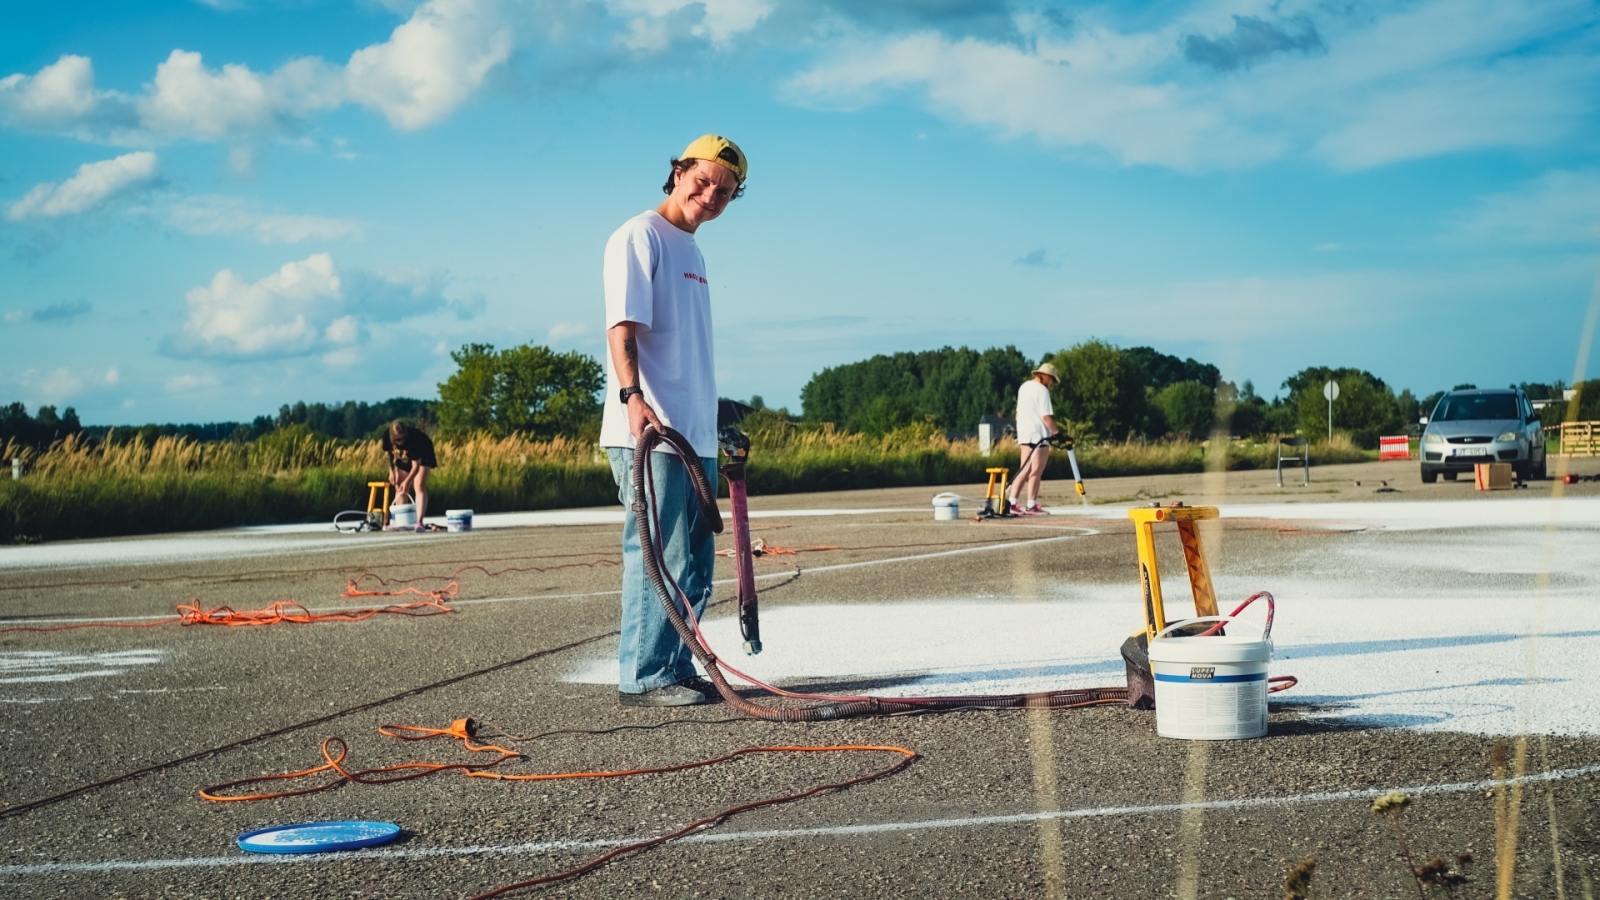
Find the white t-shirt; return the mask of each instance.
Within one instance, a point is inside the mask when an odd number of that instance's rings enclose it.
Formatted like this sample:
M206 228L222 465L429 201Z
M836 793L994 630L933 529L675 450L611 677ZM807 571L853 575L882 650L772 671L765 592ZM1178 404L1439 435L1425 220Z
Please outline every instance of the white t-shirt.
M1053 416L1053 408L1049 390L1036 379L1031 378L1019 387L1017 415L1017 440L1019 444L1036 444L1045 440L1050 434L1048 427L1043 423L1043 416Z
M665 424L683 434L700 457L717 457L716 427L718 406L714 372L711 308L704 261L691 233L679 229L652 210L626 221L608 240L603 259L606 330L625 320L639 324L636 334L640 383L644 398ZM621 387L608 345L606 365L607 380L600 443L604 447L634 447L636 442L629 430L627 411L617 398Z

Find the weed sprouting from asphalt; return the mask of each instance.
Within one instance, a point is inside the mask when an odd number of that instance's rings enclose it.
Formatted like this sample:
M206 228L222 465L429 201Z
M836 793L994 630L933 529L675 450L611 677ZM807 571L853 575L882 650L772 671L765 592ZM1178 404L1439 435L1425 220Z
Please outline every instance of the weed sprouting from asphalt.
M1312 900L1312 878L1316 868L1317 862L1314 856L1303 860L1289 869L1284 882L1284 900Z
M1371 808L1374 814L1384 819L1395 837L1400 851L1399 858L1416 887L1419 900L1441 895L1448 900L1456 900L1458 890L1463 888L1471 881L1465 870L1473 860L1471 850L1465 851L1455 856L1453 865L1444 859L1436 857L1419 864L1405 831L1404 818L1406 811L1412 804L1411 798L1402 791L1393 791L1376 798Z

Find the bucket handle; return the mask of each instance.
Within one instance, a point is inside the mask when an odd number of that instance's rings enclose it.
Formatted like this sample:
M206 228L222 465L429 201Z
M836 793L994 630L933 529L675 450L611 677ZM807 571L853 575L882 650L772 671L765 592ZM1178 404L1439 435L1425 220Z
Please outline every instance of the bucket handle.
M1179 621L1171 624L1156 634L1154 640L1158 640L1177 628L1205 622L1233 622L1238 620L1237 616L1225 616L1217 615L1196 617ZM1269 640L1269 632L1263 632L1263 640Z

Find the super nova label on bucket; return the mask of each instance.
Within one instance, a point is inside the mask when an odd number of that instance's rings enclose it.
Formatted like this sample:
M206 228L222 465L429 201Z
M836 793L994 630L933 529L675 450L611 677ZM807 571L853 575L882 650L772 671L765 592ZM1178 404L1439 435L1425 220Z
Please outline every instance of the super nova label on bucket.
M1190 673L1190 680L1209 680L1213 678L1215 674L1215 667L1192 667Z

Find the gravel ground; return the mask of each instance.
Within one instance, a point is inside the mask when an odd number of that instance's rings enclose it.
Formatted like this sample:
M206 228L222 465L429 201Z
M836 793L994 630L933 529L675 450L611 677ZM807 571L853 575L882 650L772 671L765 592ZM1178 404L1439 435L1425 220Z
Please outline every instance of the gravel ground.
M663 723L673 714L617 708L614 688L566 680L577 665L615 649L617 528L577 526L427 536L304 554L2 571L0 609L7 626L60 618L159 616L188 601L247 610L285 599L320 608L366 603L338 597L348 579L370 571L392 579L458 573L453 615L252 628L166 626L0 634L0 793L6 808L527 656L526 661L26 811L0 814L0 889L10 896L459 898L582 863L622 841L660 834L721 809L867 773L892 761L884 754L761 756L672 774L600 781L499 782L447 773L387 786L350 784L306 797L209 804L194 793L210 783L318 766L322 739L343 736L355 767L468 758L454 742L403 743L377 734L384 722L440 727L468 715L511 733ZM621 858L589 874L524 895L707 897L1280 897L1286 867L1315 856L1318 897L1415 897L1398 859L1396 839L1359 792L1431 785L1406 812L1406 836L1419 857L1473 853L1471 897L1494 895L1496 832L1495 758L1525 748L1527 771L1557 773L1518 792L1514 897L1590 896L1600 869L1600 772L1600 739L1584 736L1511 737L1370 727L1328 711L1275 702L1267 739L1206 744L1158 739L1151 714L1110 707L1076 711L979 712L799 725L733 721L721 705L676 714L690 723L600 735L560 735L515 745L529 756L506 771L549 772L666 765L760 745L897 744L919 754L906 770L879 781L737 816L695 838ZM1132 531L1119 521L1078 521L1098 533L1046 544L1005 545L1063 533L1068 517L998 525L934 524L924 513L761 520L755 533L783 546L838 545L841 549L760 560L766 605L1033 597L1057 603L1050 585L1127 586L1129 626L1138 621ZM1310 489L1278 491L1269 473L1100 480L1089 485L1096 499L1351 500L1468 499L1471 485L1421 486L1413 465L1322 467ZM1372 576L1319 568L1309 542L1384 541L1402 559L1410 542L1440 539L1426 531L1351 534L1237 519L1213 534L1212 570L1262 580ZM269 825L350 817L401 823L402 840L364 855L282 859L244 855L232 843L237 833ZM757 508L925 507L932 488L754 499ZM805 569L873 560L884 564L805 574ZM1044 502L1076 499L1056 482ZM1505 495L1550 494L1551 481ZM1597 494L1587 482L1566 489L1569 496ZM1438 576L1421 562L1411 578Z

